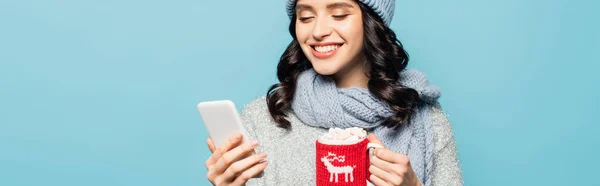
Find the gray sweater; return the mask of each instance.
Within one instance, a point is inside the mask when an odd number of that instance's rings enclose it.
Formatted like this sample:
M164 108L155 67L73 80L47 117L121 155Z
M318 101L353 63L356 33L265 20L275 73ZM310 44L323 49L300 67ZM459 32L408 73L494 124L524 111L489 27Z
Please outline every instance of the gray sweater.
M293 112L289 113L289 120L292 126L292 131L287 131L282 128L277 127L276 123L270 117L264 96L254 100L248 104L242 109L241 116L245 127L251 138L258 140L259 144L257 151L266 153L269 164L261 177L252 179L247 182L247 186L260 185L315 185L315 169L315 142L321 134L325 133L329 129L323 128L312 127L303 123L297 118ZM462 180L460 166L457 155L455 142L451 126L446 116L439 105L435 103L430 114L434 132L434 154L433 175L431 182L432 185L446 185L451 186L458 185L462 185Z

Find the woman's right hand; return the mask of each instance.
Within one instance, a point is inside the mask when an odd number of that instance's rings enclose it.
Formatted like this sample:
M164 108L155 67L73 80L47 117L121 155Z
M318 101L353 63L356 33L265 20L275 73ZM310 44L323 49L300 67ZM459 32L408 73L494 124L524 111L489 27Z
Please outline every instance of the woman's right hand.
M243 159L240 159L254 150L258 145L258 141L250 141L247 143L242 143L242 136L238 131L231 136L227 142L216 148L211 138L207 138L207 143L210 150L213 153L206 162L206 167L208 171L207 176L208 180L214 185L218 186L225 185L245 185L246 182L260 173L265 169L268 163L265 161L261 161L266 158L266 154L263 152L249 156Z

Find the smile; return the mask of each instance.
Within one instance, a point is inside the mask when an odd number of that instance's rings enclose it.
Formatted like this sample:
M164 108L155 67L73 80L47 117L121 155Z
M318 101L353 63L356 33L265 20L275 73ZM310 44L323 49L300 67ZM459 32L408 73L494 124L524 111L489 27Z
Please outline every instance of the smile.
M344 44L328 44L326 45L313 45L311 46L313 55L317 58L322 59L326 59L331 57L335 55L338 50Z

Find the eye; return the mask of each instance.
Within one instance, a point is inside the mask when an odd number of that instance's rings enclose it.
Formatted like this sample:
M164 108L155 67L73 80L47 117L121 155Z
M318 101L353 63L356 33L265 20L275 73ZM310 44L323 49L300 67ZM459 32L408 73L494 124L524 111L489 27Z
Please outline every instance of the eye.
M342 20L348 16L350 14L343 14L341 15L332 15L333 18L337 20Z
M299 17L298 20L300 20L302 22L307 22L311 19L315 17L310 16L312 17Z

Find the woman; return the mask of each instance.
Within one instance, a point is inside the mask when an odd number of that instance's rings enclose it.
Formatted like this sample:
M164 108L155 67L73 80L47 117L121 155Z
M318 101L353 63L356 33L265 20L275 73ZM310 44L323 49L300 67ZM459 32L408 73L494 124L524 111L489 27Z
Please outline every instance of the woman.
M377 148L370 160L370 181L376 185L400 185L407 186L430 185L463 185L451 126L437 101L440 95L439 89L428 84L425 74L412 70L405 70L409 58L389 26L394 10L394 0L288 0L287 12L291 20L289 30L293 40L281 57L277 74L280 82L269 89L268 94L249 103L242 111L242 119L253 141L241 145L240 134L234 134L230 141L216 148L209 137L207 143L213 154L206 162L208 179L216 185L315 185L315 140L329 128L363 127L370 132L369 139L381 144L387 148ZM244 158L247 153L255 149L260 153Z

